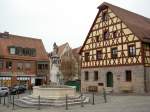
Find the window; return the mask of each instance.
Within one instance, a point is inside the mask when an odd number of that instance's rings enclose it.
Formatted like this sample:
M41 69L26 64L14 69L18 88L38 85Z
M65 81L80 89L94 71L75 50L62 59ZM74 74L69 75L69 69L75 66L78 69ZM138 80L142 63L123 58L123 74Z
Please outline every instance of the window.
M99 42L99 36L94 37L96 38L96 42Z
M9 53L14 55L17 54L15 55L19 55L22 56L20 55L29 56L36 56L36 49L34 48L26 48L18 47L10 46L9 48L8 46L9 52Z
M6 68L8 69L12 69L12 62L11 61L7 61L6 64Z
M8 50L10 50L10 54L15 54L16 53L16 49L13 47L12 47Z
M26 62L25 65L25 69L30 69L31 67L31 63L30 62Z
M2 60L0 60L0 69L3 69L3 64L4 64Z
M22 70L23 68L23 63L17 63L17 68L18 70Z
M38 69L41 70L47 70L48 68L48 64L38 64Z
M31 49L31 56L36 56L36 49Z
M16 54L18 55L22 55L23 53L22 52L22 48L20 47L16 47Z
M94 81L97 81L98 79L98 71L94 71Z
M111 58L117 58L117 48L115 47L116 48L112 48L111 51Z
M103 40L105 40L109 38L109 32L108 31L104 31L103 34Z
M48 69L48 64L45 64L44 67L46 69Z
M107 21L108 20L108 16L107 12L103 12L102 15L102 21Z
M96 58L97 60L101 60L102 58L102 51L100 50L98 51L96 51Z
M131 57L136 55L136 50L135 45L129 45L128 48L128 56L130 56Z
M113 38L117 38L117 31L113 31Z
M86 62L89 61L89 52L86 52L85 55L85 60Z
M127 70L126 73L126 80L127 82L131 82L132 80L132 74L130 70Z
M26 56L30 56L30 49L28 48L24 48L24 55Z
M26 49L24 47L22 51L24 56L25 54L26 56Z
M38 64L38 69L41 70L42 68L42 64Z
M85 81L88 81L89 79L89 72L87 71L85 71Z

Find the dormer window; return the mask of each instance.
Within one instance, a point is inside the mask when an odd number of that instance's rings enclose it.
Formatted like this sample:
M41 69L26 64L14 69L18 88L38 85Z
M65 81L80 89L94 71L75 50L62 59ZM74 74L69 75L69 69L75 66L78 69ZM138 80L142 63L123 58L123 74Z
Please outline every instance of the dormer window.
M97 43L98 41L99 43L99 36L97 36L95 38Z
M109 38L109 32L108 31L104 31L103 34L103 39L105 40Z
M27 56L34 56L32 57L36 56L36 49L34 48L24 48L16 46L9 46L8 49L10 54L13 55Z
M107 21L108 20L108 16L107 12L103 12L102 15L102 21Z
M90 59L89 58L89 52L86 52L85 55L85 60L87 63Z
M16 51L15 47L11 47L9 50L10 54L15 54L16 52Z
M117 38L117 31L113 31L113 38Z

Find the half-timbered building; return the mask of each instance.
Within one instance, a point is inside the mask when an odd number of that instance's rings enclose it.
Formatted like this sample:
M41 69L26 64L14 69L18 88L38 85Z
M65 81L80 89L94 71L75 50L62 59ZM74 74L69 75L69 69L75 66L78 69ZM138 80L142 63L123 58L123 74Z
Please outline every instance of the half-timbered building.
M86 91L101 91L103 87L108 91L112 91L118 93L126 91L141 93L150 91L150 19L137 14L105 2L98 7L99 10L89 32L80 51L82 57L81 66L81 90L85 92Z

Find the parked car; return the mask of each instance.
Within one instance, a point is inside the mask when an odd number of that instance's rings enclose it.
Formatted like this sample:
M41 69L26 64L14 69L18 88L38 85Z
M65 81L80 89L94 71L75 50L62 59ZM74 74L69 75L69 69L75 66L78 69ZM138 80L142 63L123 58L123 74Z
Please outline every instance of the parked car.
M10 90L10 94L12 95L16 95L17 93L17 89L12 87L13 88L8 89Z
M0 97L7 96L9 93L9 88L7 87L0 87Z
M15 86L10 89L10 94L14 95L24 93L26 91L26 87L23 85L18 85L20 86Z
M16 86L15 85L14 90L16 89L17 93L20 93L18 94L23 93L26 91L26 87L23 85L18 85L20 86Z

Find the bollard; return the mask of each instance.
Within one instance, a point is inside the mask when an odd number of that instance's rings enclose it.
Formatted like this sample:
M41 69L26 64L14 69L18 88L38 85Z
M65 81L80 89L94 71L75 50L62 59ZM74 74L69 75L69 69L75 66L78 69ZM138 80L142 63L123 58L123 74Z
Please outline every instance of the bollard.
M0 97L0 105L1 103L1 95Z
M38 97L38 110L42 109L40 107L40 94Z
M9 96L10 103L12 99L11 98L11 93Z
M19 91L17 91L17 94L19 100Z
M93 100L92 105L95 105L95 102L94 91L92 95Z
M81 93L81 107L84 107L83 97L83 93Z
M28 90L29 95L33 94L32 93L32 91L30 90Z
M4 95L3 101L3 105L7 104L5 102L5 97Z
M12 101L13 104L13 108L12 108L14 111L14 94L13 96L13 100L12 98L13 102Z
M103 89L103 94L105 103L107 103L107 101L106 92L104 88Z
M18 94L18 100L19 98L19 92Z
M9 94L7 97L7 106L9 109Z
M68 110L68 96L66 94L66 108L64 109Z

